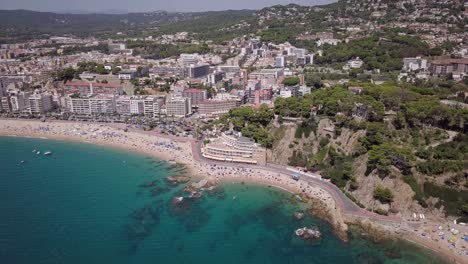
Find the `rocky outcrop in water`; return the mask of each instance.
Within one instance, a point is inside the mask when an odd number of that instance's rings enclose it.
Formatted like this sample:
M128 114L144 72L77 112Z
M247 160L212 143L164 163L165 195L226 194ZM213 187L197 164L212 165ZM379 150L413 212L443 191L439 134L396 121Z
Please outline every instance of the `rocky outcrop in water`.
M139 186L145 188L149 187L153 187L157 185L159 181L160 180L151 180L153 181L149 181L144 183Z
M160 219L160 215L163 209L163 202L157 202L151 205L147 205L142 208L135 210L130 216L130 222L125 225L125 234L128 240L132 242L132 247L131 245L130 251L134 253L138 247L141 241L142 241L151 234L153 228L159 224Z
M177 185L188 182L190 181L191 177L187 176L170 176L166 178L166 180L169 184L174 186Z
M307 211L307 213L320 218L330 223L332 226L335 233L340 239L344 241L348 241L348 236L347 232L348 228L343 219L339 211L332 211L328 206L324 204L321 200L309 197L310 207Z
M295 232L295 235L302 238L302 239L307 240L316 239L320 239L321 237L321 233L317 227L313 227L307 228L309 227L304 227L299 229L298 228Z
M305 217L304 213L300 212L295 212L294 215L295 219L300 220L301 220Z

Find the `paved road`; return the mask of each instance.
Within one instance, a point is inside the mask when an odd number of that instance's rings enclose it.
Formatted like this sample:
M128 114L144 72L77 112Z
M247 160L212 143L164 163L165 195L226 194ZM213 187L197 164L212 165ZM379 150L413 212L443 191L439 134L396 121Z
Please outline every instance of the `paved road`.
M327 181L320 179L320 176L314 177L308 176L307 174L301 173L301 181L302 180L311 185L316 186L328 192L333 198L344 214L362 218L369 218L388 223L396 223L401 222L401 218L395 215L389 216L385 216L370 212L360 207L352 201L335 185ZM263 165L242 164L238 163L214 161L203 157L201 153L201 141L192 140L188 138L180 141L188 142L187 141L191 143L193 157L196 161L213 165L227 167L260 169L276 173L280 173L291 176L295 173L282 166L273 164Z

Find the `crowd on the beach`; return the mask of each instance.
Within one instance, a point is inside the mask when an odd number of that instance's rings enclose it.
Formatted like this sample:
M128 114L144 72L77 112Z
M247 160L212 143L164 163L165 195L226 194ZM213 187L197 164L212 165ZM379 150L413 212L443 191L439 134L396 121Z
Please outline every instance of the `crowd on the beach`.
M425 223L421 227L414 230L422 240L435 245L440 249L444 248L459 256L468 258L468 227L464 225L448 225L445 227L441 225L437 225Z
M332 208L336 208L334 200L328 193L320 188L311 185L301 180L297 181L290 178L290 176L279 173L257 169L247 168L239 166L219 166L215 164L202 162L198 162L193 158L191 146L188 142L178 142L169 138L159 137L155 137L154 134L127 132L128 129L107 126L101 124L79 123L52 123L30 122L16 122L12 123L4 123L0 129L4 131L10 131L14 133L38 135L64 139L79 140L92 143L109 145L119 147L130 147L134 150L139 151L157 156L167 160L185 164L192 169L192 173L218 181L225 180L242 181L272 185L283 189L302 193L308 196L320 199Z
M334 199L326 192L320 188L311 185L301 180L293 180L290 176L279 173L276 173L259 169L230 166L221 166L214 164L209 165L207 164L197 163L195 166L197 173L201 173L215 180L229 180L242 181L266 184L287 190L294 190L294 192L302 193L311 197L317 198L326 203L332 208L335 208Z
M0 124L0 133L4 135L12 135L40 137L48 137L52 139L59 139L81 141L103 145L107 145L145 153L173 162L185 164L194 176L201 176L216 181L242 181L274 186L321 200L337 218L341 217L339 210L332 210L338 207L332 195L318 186L312 185L302 180L296 180L285 174L268 170L244 167L234 164L223 166L201 160L197 161L193 155L191 141L180 141L165 137L157 136L153 133L131 132L124 128L112 127L100 124L80 123L68 123L62 122L46 123L30 121L2 120ZM439 225L435 227L424 223L421 228L408 228L407 231L433 249L439 249L468 261L468 251L466 247L468 243L468 227L453 228L443 227ZM407 226L405 222L401 222L402 226ZM399 224L398 229L402 230Z

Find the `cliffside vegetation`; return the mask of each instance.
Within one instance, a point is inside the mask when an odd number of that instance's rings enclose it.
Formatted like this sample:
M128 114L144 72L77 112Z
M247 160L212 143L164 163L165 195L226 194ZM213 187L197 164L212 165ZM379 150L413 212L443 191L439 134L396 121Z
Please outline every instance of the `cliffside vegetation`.
M403 185L413 192L412 197L418 206L435 209L442 209L445 213L467 218L468 168L468 109L450 107L440 102L440 98L446 98L448 92L439 86L426 84L418 87L409 84L402 86L395 83L385 83L381 85L366 83L350 83L349 86L362 86L362 94L353 94L344 86L315 90L310 94L297 98L278 98L272 111L265 106L257 110L247 107L232 110L221 118L220 122L231 122L235 128L264 145L272 148L273 162L281 163L285 161L291 166L299 166L311 171L319 171L323 177L328 179L351 196L359 194L361 189L370 187L359 185L367 177L375 177L377 181L388 185L374 184L370 199L405 211L404 205L398 205L401 194L389 187L389 181L399 186ZM281 130L281 137L285 135L284 131L287 127L295 130L291 138L283 138L275 136ZM369 208L372 207L358 198L352 197ZM288 140L287 144L277 144L283 140ZM382 213L386 212L380 208L373 208ZM276 146L288 146L289 150ZM362 171L359 164L363 164L364 168Z

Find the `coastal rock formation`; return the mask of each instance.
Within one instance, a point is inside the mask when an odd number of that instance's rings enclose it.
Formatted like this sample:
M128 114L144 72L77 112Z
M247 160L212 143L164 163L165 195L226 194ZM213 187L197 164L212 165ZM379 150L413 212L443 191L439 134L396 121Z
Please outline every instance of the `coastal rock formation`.
M321 238L321 233L318 228L314 227L309 228L305 227L298 229L295 231L295 235L304 239L304 240L317 239Z
M320 200L310 197L309 200L311 205L307 212L308 213L329 222L332 226L335 233L338 237L344 241L348 241L348 233L347 235L348 227L340 211L332 209L325 204Z
M131 253L135 253L141 241L142 241L151 234L153 228L159 224L160 219L160 215L163 209L161 201L145 206L141 208L136 210L129 216L130 220L124 227L124 231L127 238L131 243L130 250Z
M174 185L178 185L182 183L185 183L190 181L191 177L187 176L170 176L166 178L166 180L169 184Z
M295 219L300 220L302 220L305 216L305 214L301 212L295 212L294 215Z
M184 191L189 192L208 191L212 191L216 188L218 187L217 182L210 180L206 179L202 179L201 181L193 183L184 188Z
M144 183L139 186L141 187L152 187L156 186L159 181L160 180L151 180L153 181L149 181Z
M151 189L150 194L151 192L151 196L157 196L170 190L167 188L156 187L156 188Z

